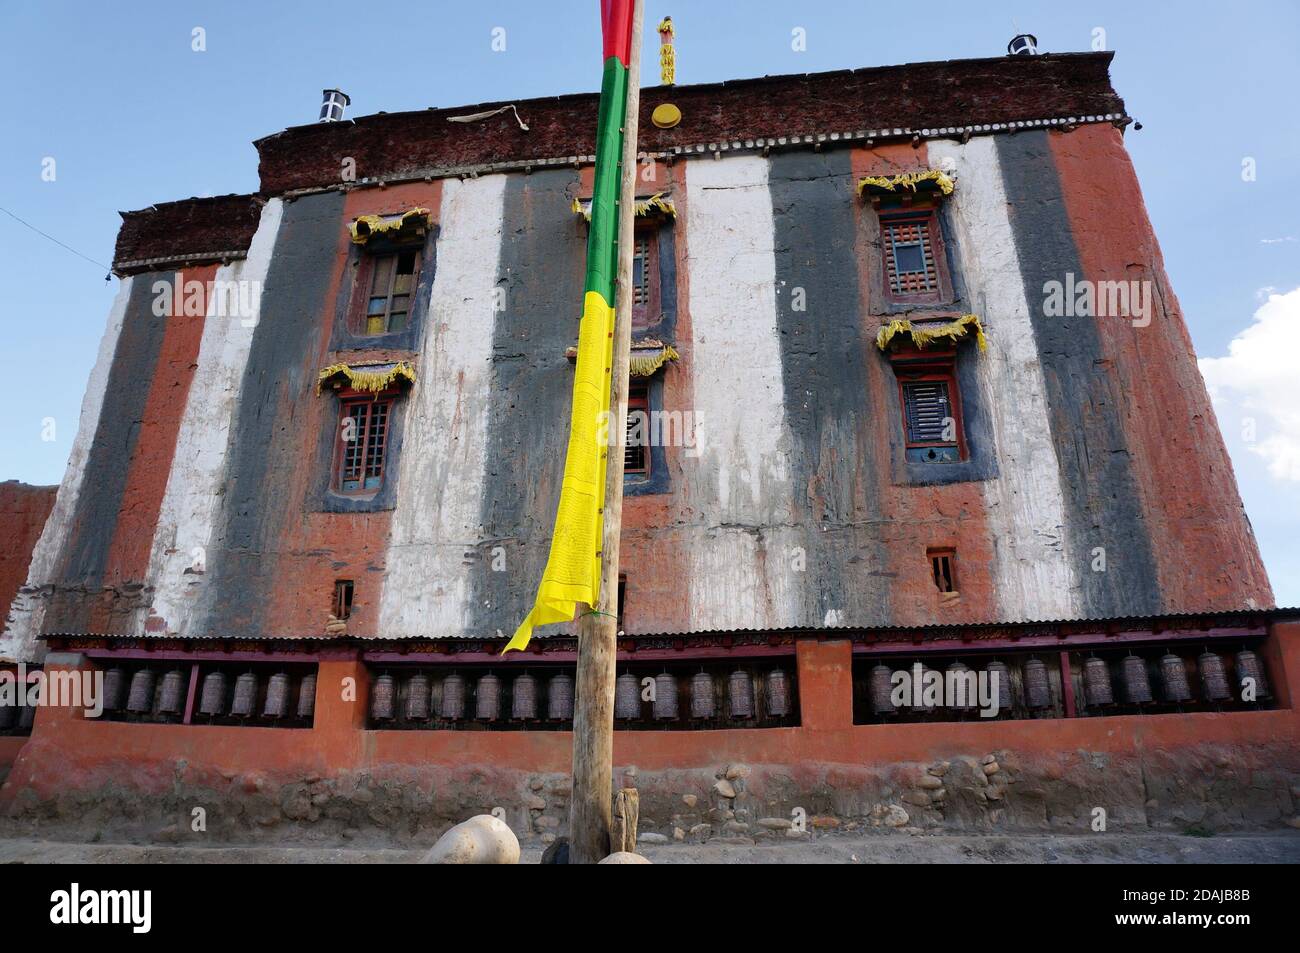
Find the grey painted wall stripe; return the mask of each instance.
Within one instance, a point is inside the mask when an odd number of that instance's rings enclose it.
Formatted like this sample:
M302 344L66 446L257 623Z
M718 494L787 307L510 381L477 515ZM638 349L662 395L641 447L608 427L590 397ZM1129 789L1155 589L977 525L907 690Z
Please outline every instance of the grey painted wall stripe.
M502 238L497 282L504 295L504 308L495 314L492 342L491 401L487 419L486 469L480 503L481 539L470 571L472 596L466 621L470 634L489 635L500 629L508 636L531 607L547 558L562 479L568 437L574 367L565 357L566 348L576 344L583 294L586 228L570 209L579 181L576 170L553 170L506 178ZM493 549L504 547L505 571L492 571Z
M839 617L857 623L889 619L889 598L884 576L870 574L885 567L885 550L876 528L881 515L877 490L889 481L889 462L878 460L871 430L893 419L886 408L872 407L868 378L869 343L863 329L865 311L860 293L849 151L838 150L824 153L790 152L772 156L768 181L773 211L777 320L786 413L792 439L790 475L795 521L801 524L807 557L806 571L796 574L803 584L800 617L809 625Z
M1048 411L1061 477L1066 517L1066 545L1070 562L1081 583L1083 614L1093 617L1160 612L1161 599L1153 555L1121 421L1122 392L1110 371L1101 362L1104 356L1094 317L1050 317L1044 314L1044 285L1050 281L1064 282L1070 272L1080 281L1084 278L1046 131L1033 131L995 138L1037 351L1045 383ZM1106 571L1093 571L1092 564L1096 550L1104 550Z
M210 552L209 579L204 598L204 612L196 614L203 634L249 637L284 634L262 632L284 526L303 517L284 496L283 487L294 484L293 474L306 463L300 458L304 442L292 409L313 393L315 369L310 362L320 353L322 335L328 334L328 324L322 317L342 227L343 193L331 192L301 198L285 206L262 297L261 310L242 377L235 418L230 432L223 497Z

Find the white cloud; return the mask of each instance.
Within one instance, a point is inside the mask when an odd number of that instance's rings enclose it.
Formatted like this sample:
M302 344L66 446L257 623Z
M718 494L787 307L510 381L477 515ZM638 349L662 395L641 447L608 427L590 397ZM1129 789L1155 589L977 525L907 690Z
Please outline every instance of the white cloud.
M1286 293L1270 293L1255 313L1253 323L1230 341L1227 356L1200 359L1199 364L1226 437L1239 439L1249 450L1265 459L1270 475L1276 479L1300 482L1300 402L1296 402L1300 373L1295 356L1300 338L1300 287Z

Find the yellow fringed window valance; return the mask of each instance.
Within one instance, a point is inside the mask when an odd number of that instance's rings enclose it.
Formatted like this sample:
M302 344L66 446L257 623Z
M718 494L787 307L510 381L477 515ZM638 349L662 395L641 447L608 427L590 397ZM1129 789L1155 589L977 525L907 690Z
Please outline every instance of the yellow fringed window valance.
M635 201L635 217L642 218L655 214L662 214L669 217L675 217L675 208L670 198L665 197L663 193L658 193L648 198ZM572 205L573 212L590 222L591 218L591 207L590 200L583 200L575 198Z
M354 220L350 227L351 239L354 244L365 244L374 236L392 232L399 232L411 225L428 226L430 212L428 208L417 207L396 215L363 215Z
M335 363L321 370L318 376L316 392L320 393L325 383L337 377L343 377L352 389L369 393L377 393L387 389L399 381L404 381L408 384L414 384L417 375L412 364L403 361L397 363L353 366L346 363Z
M670 361L680 360L680 355L673 346L654 339L647 339L632 343L629 358L629 373L631 377L650 377ZM577 356L577 347L571 347L566 350L566 359L575 360Z
M903 173L891 176L869 176L859 180L857 187L858 194L862 195L869 187L892 192L900 190L916 191L922 183L933 182L944 195L951 195L956 184L948 174L938 170L929 170L922 172Z
M907 334L916 348L923 348L941 338L955 343L959 339L964 337L973 329L980 352L987 350L987 341L979 317L973 314L967 314L950 322L934 327L916 327L908 320L894 320L880 329L876 339L877 347L882 351L886 350L891 341L900 334Z

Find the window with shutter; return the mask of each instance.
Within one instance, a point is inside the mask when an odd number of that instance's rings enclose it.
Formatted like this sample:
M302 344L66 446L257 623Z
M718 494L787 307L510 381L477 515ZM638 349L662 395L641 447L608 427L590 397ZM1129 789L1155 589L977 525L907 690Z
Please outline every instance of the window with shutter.
M341 406L334 486L335 491L344 494L367 494L377 492L383 485L386 447L392 401L390 397L379 396L342 400Z
M907 461L917 463L956 463L966 458L958 388L951 364L920 366L896 363L895 370L898 379Z
M649 477L650 465L648 392L646 385L633 383L629 389L624 456L625 476L633 476L639 479Z
M420 252L409 248L390 253L369 255L367 259L368 276L363 276L368 291L360 331L367 335L380 335L402 331L407 327L420 266Z
M632 325L634 330L644 330L660 319L660 276L657 233L649 226L644 226L635 232L632 277Z
M884 287L888 300L908 303L936 303L950 297L937 219L934 210L911 210L905 213L881 214L880 220Z

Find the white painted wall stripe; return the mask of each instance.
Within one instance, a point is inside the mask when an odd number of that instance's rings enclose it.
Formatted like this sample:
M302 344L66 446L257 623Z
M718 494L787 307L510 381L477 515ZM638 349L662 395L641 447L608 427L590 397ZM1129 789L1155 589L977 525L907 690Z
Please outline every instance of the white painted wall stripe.
M222 314L217 296L210 294L196 368L178 431L177 442L153 540L147 581L154 589L152 603L155 613L166 621L167 631L186 636L208 635L201 628L204 620L195 618L206 578L200 570L206 567L225 474L229 437L256 324L260 317L260 291L265 283L284 208L280 199L271 199L263 209L245 260L218 268L215 282L249 283L244 287L257 289L255 298L245 292L246 300L258 302L253 315ZM141 631L145 622L143 615L136 621Z
M790 572L790 553L801 536L791 527L790 439L785 415L781 352L777 323L773 212L768 185L768 161L756 155L690 163L686 177L687 195L686 229L690 280L689 302L695 408L702 445L698 456L683 458L684 499L697 515L701 525L691 535L688 569L692 603L691 629L760 628L798 624L803 601L797 591L801 574Z
M457 636L473 634L464 630L471 590L465 555L481 540L479 513L485 470L495 305L502 236L506 175L495 175L461 181L443 180L437 265L420 353L419 378L406 412L400 461L397 505L393 515L380 610L379 635L388 638Z
M55 503L33 551L28 571L27 587L47 586L55 581L68 531L83 485L85 465L98 424L134 278L121 279L83 398L78 427ZM42 624L46 605L43 596L24 594L21 589L13 602L4 632L0 639L0 658L31 660L44 653L35 641Z
M1058 464L1050 429L1044 381L1036 346L994 137L980 137L964 145L953 141L931 142L928 152L936 164L949 155L956 161L958 185L951 200L958 252L973 308L989 325L989 350L980 357L983 403L991 410L1000 478L984 483L985 504L996 557L999 618L1008 621L1078 617L1083 594L1064 547L1065 509Z

